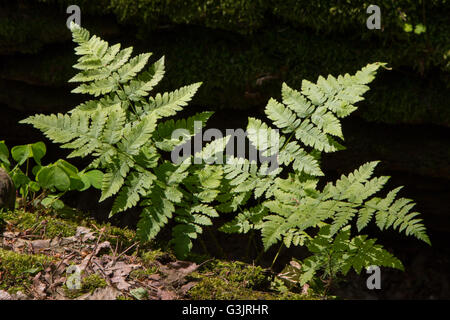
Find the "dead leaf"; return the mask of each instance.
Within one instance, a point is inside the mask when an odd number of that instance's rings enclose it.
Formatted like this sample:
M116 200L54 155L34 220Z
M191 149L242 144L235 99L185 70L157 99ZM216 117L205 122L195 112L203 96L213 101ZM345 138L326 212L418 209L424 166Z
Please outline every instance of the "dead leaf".
M110 286L103 288L97 288L92 294L90 293L81 296L76 299L78 300L116 300L119 295L121 294L120 291L119 291L114 288Z
M195 286L198 282L199 281L191 281L193 282L189 282L181 287L180 292L183 296L187 294L187 292Z
M42 299L44 299L46 296L45 289L46 291L47 286L42 282L40 280L41 273L38 273L33 279L33 288L37 295L37 298Z
M38 239L40 240L35 240L31 242L31 243L33 250L41 250L50 248L50 245L51 241L47 239Z

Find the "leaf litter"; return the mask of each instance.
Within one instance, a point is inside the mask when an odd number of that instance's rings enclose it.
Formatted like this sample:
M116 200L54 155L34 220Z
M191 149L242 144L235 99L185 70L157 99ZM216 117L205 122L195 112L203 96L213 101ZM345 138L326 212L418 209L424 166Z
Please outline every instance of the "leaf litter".
M94 230L86 227L78 226L74 236L68 237L57 237L50 239L36 239L36 235L27 232L5 231L0 237L0 249L8 250L21 254L38 254L48 256L52 262L41 270L29 270L32 280L25 290L12 293L0 289L0 300L66 300L70 299L85 300L95 300L136 299L165 300L182 299L186 298L187 293L198 281L187 277L199 267L196 263L185 261L174 261L166 258L153 260L150 273L147 265L134 254L130 247L122 252L117 252L103 236L104 229ZM81 283L90 276L95 275L103 279L106 285L102 287L92 288L87 292L70 292L74 289L69 289L68 281L73 275L68 273L68 269L79 270ZM134 249L139 250L139 243L133 243ZM132 276L135 271L140 276ZM0 272L0 284L3 278Z

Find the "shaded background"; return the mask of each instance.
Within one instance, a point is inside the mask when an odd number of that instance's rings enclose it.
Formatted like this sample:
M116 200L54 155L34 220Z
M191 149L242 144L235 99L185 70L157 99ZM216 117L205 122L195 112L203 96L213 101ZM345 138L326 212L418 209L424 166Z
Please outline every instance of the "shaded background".
M357 277L342 287L342 296L350 297L405 298L450 298L449 280L450 260L449 238L450 232L450 214L448 206L450 177L450 2L445 0L382 0L371 2L355 0L215 0L105 0L91 1L40 0L0 1L0 138L10 146L42 140L48 142L38 131L16 123L30 114L68 111L87 98L69 93L73 86L66 83L75 73L71 66L76 62L70 33L66 27L66 8L73 3L81 7L82 26L112 43L120 42L125 46L135 46L134 54L149 51L154 53L151 61L156 61L162 54L166 56L166 76L156 90L161 92L199 81L204 82L186 113L207 109L217 111L208 124L211 128L245 128L248 115L262 117L265 104L270 97L279 98L282 81L298 89L302 79L315 81L319 75L353 73L368 63L378 61L388 62L392 70L380 72L357 112L343 121L346 151L327 155L324 160L324 170L331 180L353 170L366 161L383 160L376 173L392 176L388 188L405 185L400 195L415 199L429 232L433 247L402 236L373 233L405 263L406 272L385 271L383 280L386 285L379 293L364 291L364 277ZM366 29L366 9L369 4L380 5L382 30ZM61 150L47 143L50 159L65 156ZM426 26L426 32L418 34L413 31L419 25ZM229 235L219 235L224 242ZM409 24L413 30L407 33Z

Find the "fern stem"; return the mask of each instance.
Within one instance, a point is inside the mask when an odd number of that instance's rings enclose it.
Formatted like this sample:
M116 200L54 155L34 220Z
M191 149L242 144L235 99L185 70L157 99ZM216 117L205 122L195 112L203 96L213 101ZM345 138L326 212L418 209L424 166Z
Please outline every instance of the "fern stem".
M271 265L271 269L272 269L282 249L284 245L284 243L282 242L273 260Z
M219 242L213 233L210 228L207 228L207 230L214 243L217 248L219 252L220 257L225 257L225 253Z
M203 249L205 254L209 256L209 252L205 243L203 240L204 239L199 238L199 241Z
M254 234L254 230L252 229L250 232L249 238L246 249L246 257L249 258L250 258L250 248L253 241Z

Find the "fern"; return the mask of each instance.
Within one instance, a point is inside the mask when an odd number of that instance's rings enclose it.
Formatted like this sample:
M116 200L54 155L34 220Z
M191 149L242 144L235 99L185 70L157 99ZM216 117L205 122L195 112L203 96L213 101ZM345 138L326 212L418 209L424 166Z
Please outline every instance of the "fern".
M373 220L380 230L392 228L430 244L424 225L416 212L410 212L414 205L413 201L403 198L395 199L400 187L392 191L384 198L376 197L390 177L373 177L378 161L366 163L350 174L344 175L334 183L327 183L323 189L318 188L319 177L324 175L320 168L321 154L341 150L343 137L340 119L357 110L356 103L363 100L363 94L369 90L368 84L373 80L377 71L384 63L368 64L354 75L319 77L316 83L304 80L300 91L291 88L286 84L282 84L282 103L270 98L265 110L268 119L272 121L271 125L255 118L248 118L247 134L251 144L265 157L276 157L280 167L270 172L262 170L268 166L264 161L260 164L243 159L230 159L225 166L224 172L223 193L217 199L223 203L218 208L224 212L239 211L238 215L231 221L222 226L222 231L230 233L246 233L253 229L261 232L262 242L265 250L280 242L287 247L306 245L313 255L303 262L302 283L308 282L325 264L326 253L331 250L336 255L336 267L345 275L351 267L358 272L364 267L374 264L402 269L400 262L372 240L361 234L350 239L350 229L354 222L359 233ZM241 210L252 197L259 204L251 210ZM322 231L314 235L317 228Z
M314 254L302 262L301 283L307 283L319 270L331 276L332 271L326 269L332 256L333 270L345 274L352 268L357 272L371 264L402 269L401 263L372 239L359 234L351 238L351 228L354 223L359 233L372 222L381 230L392 228L430 244L426 230L417 212L411 211L414 206L413 200L396 197L401 188L394 189L384 197L379 195L389 177L373 177L378 162L370 162L322 188L319 180L324 174L320 167L321 154L342 150L343 133L340 120L354 112L382 63L369 64L353 75L319 77L316 83L304 80L299 91L282 84L281 102L271 98L264 109L270 124L255 118L248 118L247 136L251 144L264 158L259 162L224 155L223 151L230 137L214 140L194 155L177 164L167 161L167 153L187 142L205 125L212 113L203 112L186 119L164 119L175 115L186 107L200 87L202 83L191 84L170 92L154 93L154 89L164 76L164 57L147 67L152 54L146 52L132 57L133 47L122 49L119 44L112 45L73 23L71 27L78 62L73 67L79 71L70 81L79 84L72 92L94 96L65 114L35 115L21 121L40 130L52 141L71 151L68 157L86 157L89 161L88 167L100 169L103 173L101 201L113 197L110 217L138 205L142 210L137 232L142 241L151 241L173 219L171 243L179 257L186 258L193 246L193 242L206 227L211 227L219 212L236 213L234 219L220 227L223 232L234 233L260 232L264 249L268 249L278 243L287 246L306 246ZM179 128L183 133L176 138L171 134Z
M351 238L350 226L341 229L339 233L334 238L331 234L330 225L325 225L319 231L316 237L307 243L307 248L313 255L305 259L299 263L302 270L297 270L299 283L302 285L311 281L318 272L321 272L323 276L334 278L340 273L346 275L352 269L359 274L363 268L373 265L382 266L404 270L403 264L380 245L376 244L376 239L368 239L366 235L361 235Z
M175 147L191 138L198 130L193 123L200 120L202 128L212 113L206 111L188 119L158 121L174 115L185 107L200 87L201 83L192 84L171 92L150 94L164 76L164 57L146 68L152 53L142 53L132 58L133 47L121 49L120 44L112 45L96 36L90 36L88 31L72 23L71 28L74 42L78 44L74 51L80 57L74 67L80 72L68 81L80 84L71 92L93 95L93 99L79 105L66 114L32 116L20 122L32 125L43 132L49 139L72 151L68 157L86 157L90 159L89 167L98 168L104 172L100 202L112 196L113 202L110 217L136 206L142 207L141 218L138 224L138 235L145 242L155 238L161 229L174 217L177 224L173 230L173 244L178 255L185 257L192 245L191 241L204 227L211 224L217 213L210 204L216 198L222 178L222 168L204 163L194 164L191 158L177 165L164 160L164 152L170 151ZM215 140L197 156L204 160L221 152L224 146ZM174 129L183 129L187 133L183 139L174 141L170 135ZM197 177L194 182L188 176Z

